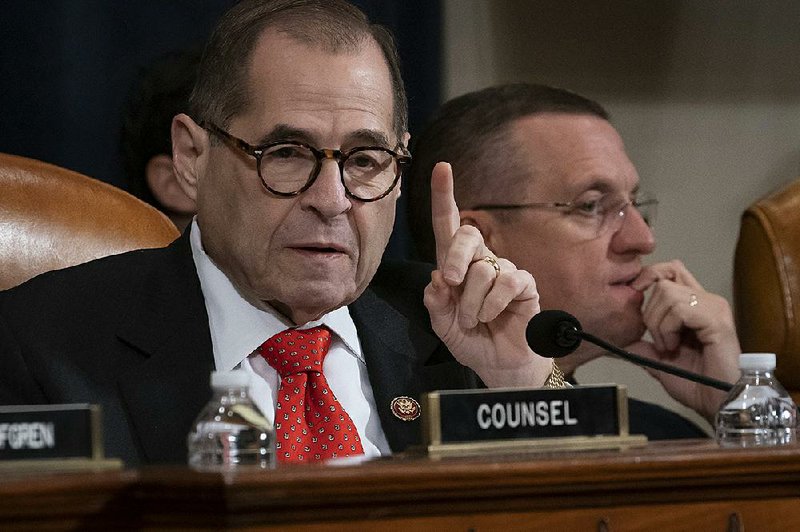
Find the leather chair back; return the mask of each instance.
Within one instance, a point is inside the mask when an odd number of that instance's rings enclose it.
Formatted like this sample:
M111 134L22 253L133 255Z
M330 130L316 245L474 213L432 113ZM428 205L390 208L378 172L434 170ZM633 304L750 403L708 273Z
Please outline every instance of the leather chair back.
M0 290L12 287L40 273L86 262L100 257L119 253L134 249L165 246L180 234L169 219L159 211L122 190L73 171L36 160L0 153Z
M779 190L755 202L743 213L734 264L734 306L741 345L744 352L775 352L777 356L776 376L790 392L800 392L800 178Z

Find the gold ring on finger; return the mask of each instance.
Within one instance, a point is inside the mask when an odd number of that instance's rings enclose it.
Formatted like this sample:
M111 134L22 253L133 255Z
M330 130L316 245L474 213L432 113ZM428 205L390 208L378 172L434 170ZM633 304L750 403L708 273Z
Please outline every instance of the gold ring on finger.
M484 257L481 260L488 263L489 264L494 268L496 276L499 275L500 271L500 267L497 261L494 257L488 255Z

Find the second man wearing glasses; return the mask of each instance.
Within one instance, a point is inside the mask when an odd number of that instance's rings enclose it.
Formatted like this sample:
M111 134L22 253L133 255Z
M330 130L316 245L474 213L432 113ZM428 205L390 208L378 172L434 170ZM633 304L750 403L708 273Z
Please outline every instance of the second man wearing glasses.
M729 304L720 296L706 292L680 261L643 265L642 257L653 252L656 243L650 227L657 203L640 192L638 175L604 109L595 102L564 90L539 85L517 84L489 88L455 98L444 105L414 144L414 161L408 184L411 225L422 259L434 259L428 184L431 168L438 160L452 163L461 222L478 228L492 251L535 275L542 308L564 309L577 317L587 330L640 354L733 383L737 377L737 360L740 349ZM654 371L671 396L711 420L725 393ZM683 419L667 415L654 416L651 406L635 402L631 405L631 428L657 438L698 435ZM604 354L598 348L584 343L577 352L558 362L569 375L581 364ZM653 341L641 341L646 330Z

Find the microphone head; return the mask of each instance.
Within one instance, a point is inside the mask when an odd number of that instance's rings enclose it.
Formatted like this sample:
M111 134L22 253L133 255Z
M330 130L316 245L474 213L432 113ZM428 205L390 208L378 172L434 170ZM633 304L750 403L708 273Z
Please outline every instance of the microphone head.
M575 317L568 313L560 310L544 310L532 318L526 329L526 338L529 345L535 352L541 356L552 358L562 357L575 351L580 344L582 339L580 334L582 330L580 323Z

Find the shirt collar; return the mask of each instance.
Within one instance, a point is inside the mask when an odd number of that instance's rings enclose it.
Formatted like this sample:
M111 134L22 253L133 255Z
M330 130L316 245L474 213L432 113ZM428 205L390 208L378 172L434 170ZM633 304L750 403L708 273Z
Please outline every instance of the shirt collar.
M194 219L191 226L190 244L205 301L208 317L216 369L222 371L231 370L237 366L260 345L270 337L293 326L286 318L269 306L265 309L255 307L242 297L229 279L216 265L203 250L199 226ZM325 324L345 345L346 349L363 363L364 361L355 325L345 305L324 315L319 320L296 326L299 330Z

